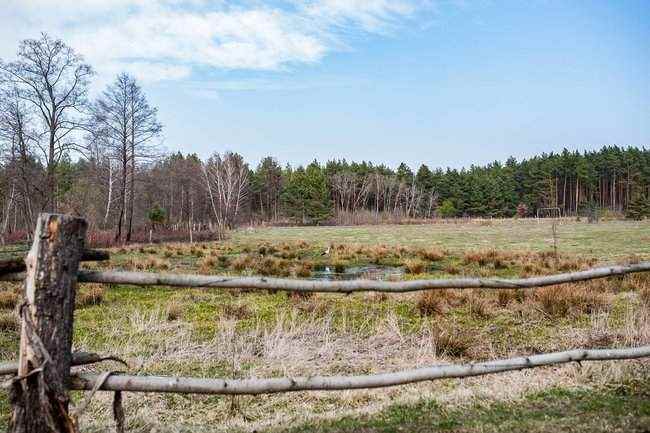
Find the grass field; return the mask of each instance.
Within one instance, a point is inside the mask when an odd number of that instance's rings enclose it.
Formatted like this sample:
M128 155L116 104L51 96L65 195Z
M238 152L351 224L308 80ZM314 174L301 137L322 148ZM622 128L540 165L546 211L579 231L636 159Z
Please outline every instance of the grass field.
M465 362L580 347L609 347L650 343L650 275L639 275L533 290L505 291L449 291L401 295L362 294L297 296L284 293L82 285L79 290L74 342L75 349L118 355L128 361L131 373L221 377L254 377L325 374L365 374L449 362ZM407 432L442 431L485 432L508 430L543 432L558 431L646 431L650 421L650 364L647 360L564 366L459 380L447 380L379 390L303 393L234 398L230 397L128 394L124 402L130 431ZM465 275L515 277L581 269L603 263L650 259L650 222L602 222L594 225L566 221L557 227L558 258L553 253L553 232L549 222L496 221L440 225L241 229L226 242L189 245L178 244L116 248L111 253L111 261L90 267L242 275L310 276L323 265L335 269L368 264L405 268L405 274L396 278L451 277ZM17 331L10 312L20 289L6 284L0 292L0 361L16 357ZM110 425L111 396L98 392L81 420L87 431L101 431ZM1 421L7 423L7 399L0 396ZM108 364L94 368L124 370L121 366Z

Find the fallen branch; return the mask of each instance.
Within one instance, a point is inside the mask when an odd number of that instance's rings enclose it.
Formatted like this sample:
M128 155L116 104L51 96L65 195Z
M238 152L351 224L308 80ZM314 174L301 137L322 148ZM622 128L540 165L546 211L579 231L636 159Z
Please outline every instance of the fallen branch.
M650 271L650 262L641 262L636 264L607 266L588 270L561 274L515 279L477 278L436 279L401 281L354 280L346 281L324 281L254 277L241 277L139 272L79 270L78 281L89 283L122 284L141 286L161 286L275 290L303 292L346 293L369 291L384 292L406 292L435 289L468 288L507 289L530 288L575 282L640 272ZM25 277L21 274L11 274L0 278L0 280L20 281Z
M25 259L21 257L12 259L0 260L0 275L11 274L22 272L26 270ZM82 262L93 261L106 261L110 259L109 253L104 251L94 250L84 250L80 259ZM23 275L22 279L24 279Z
M112 375L106 379L99 389L107 391L149 392L168 393L252 395L299 391L328 391L387 387L439 379L469 377L573 362L633 359L650 356L650 345L633 348L586 350L582 349L521 357L471 364L434 366L397 372L362 376L338 376L255 379L236 380L176 377ZM71 375L71 389L80 390L92 390L100 376L99 374L80 373Z
M110 356L102 356L96 353L84 352L76 352L72 354L72 361L71 365L74 366L86 365L111 360L127 365L124 361L116 357ZM0 376L7 375L15 375L18 371L18 362L0 363Z

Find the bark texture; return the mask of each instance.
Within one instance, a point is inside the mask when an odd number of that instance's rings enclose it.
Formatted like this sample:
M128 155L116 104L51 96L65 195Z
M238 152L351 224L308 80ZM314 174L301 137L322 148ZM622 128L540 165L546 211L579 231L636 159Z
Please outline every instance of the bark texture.
M10 397L13 410L9 432L16 433L76 432L76 427L68 412L69 401L68 386L72 355L71 350L73 322L78 265L82 255L87 224L83 219L54 214L41 214L37 222L33 245L26 259L27 271L24 290L24 303L21 307L22 326L19 356L18 375L13 384Z

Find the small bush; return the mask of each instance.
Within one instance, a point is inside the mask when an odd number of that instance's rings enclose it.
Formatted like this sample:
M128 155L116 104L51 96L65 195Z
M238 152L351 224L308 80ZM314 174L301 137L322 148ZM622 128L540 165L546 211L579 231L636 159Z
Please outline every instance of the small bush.
M334 259L331 264L330 266L333 268L336 273L344 273L346 269L346 264L342 261L338 259Z
M460 269L456 266L455 265L451 265L446 267L445 266L444 272L451 275L456 275L460 273Z

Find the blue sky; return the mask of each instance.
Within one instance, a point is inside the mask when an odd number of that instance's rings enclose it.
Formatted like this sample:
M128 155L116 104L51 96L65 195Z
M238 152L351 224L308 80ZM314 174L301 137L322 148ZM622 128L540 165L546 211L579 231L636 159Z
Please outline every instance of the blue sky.
M0 31L0 57L12 59L19 39L36 36L41 29L62 38L85 55L98 72L92 91L98 91L122 69L138 76L165 125L165 148L206 155L232 149L254 164L266 154L294 164L327 159L369 160L394 166L403 161L415 168L420 164L460 167L563 149L594 149L606 144L649 146L650 138L650 4L646 0L592 1L531 0L527 1L345 0L212 1L204 0L5 0L10 6L0 12L4 25Z

